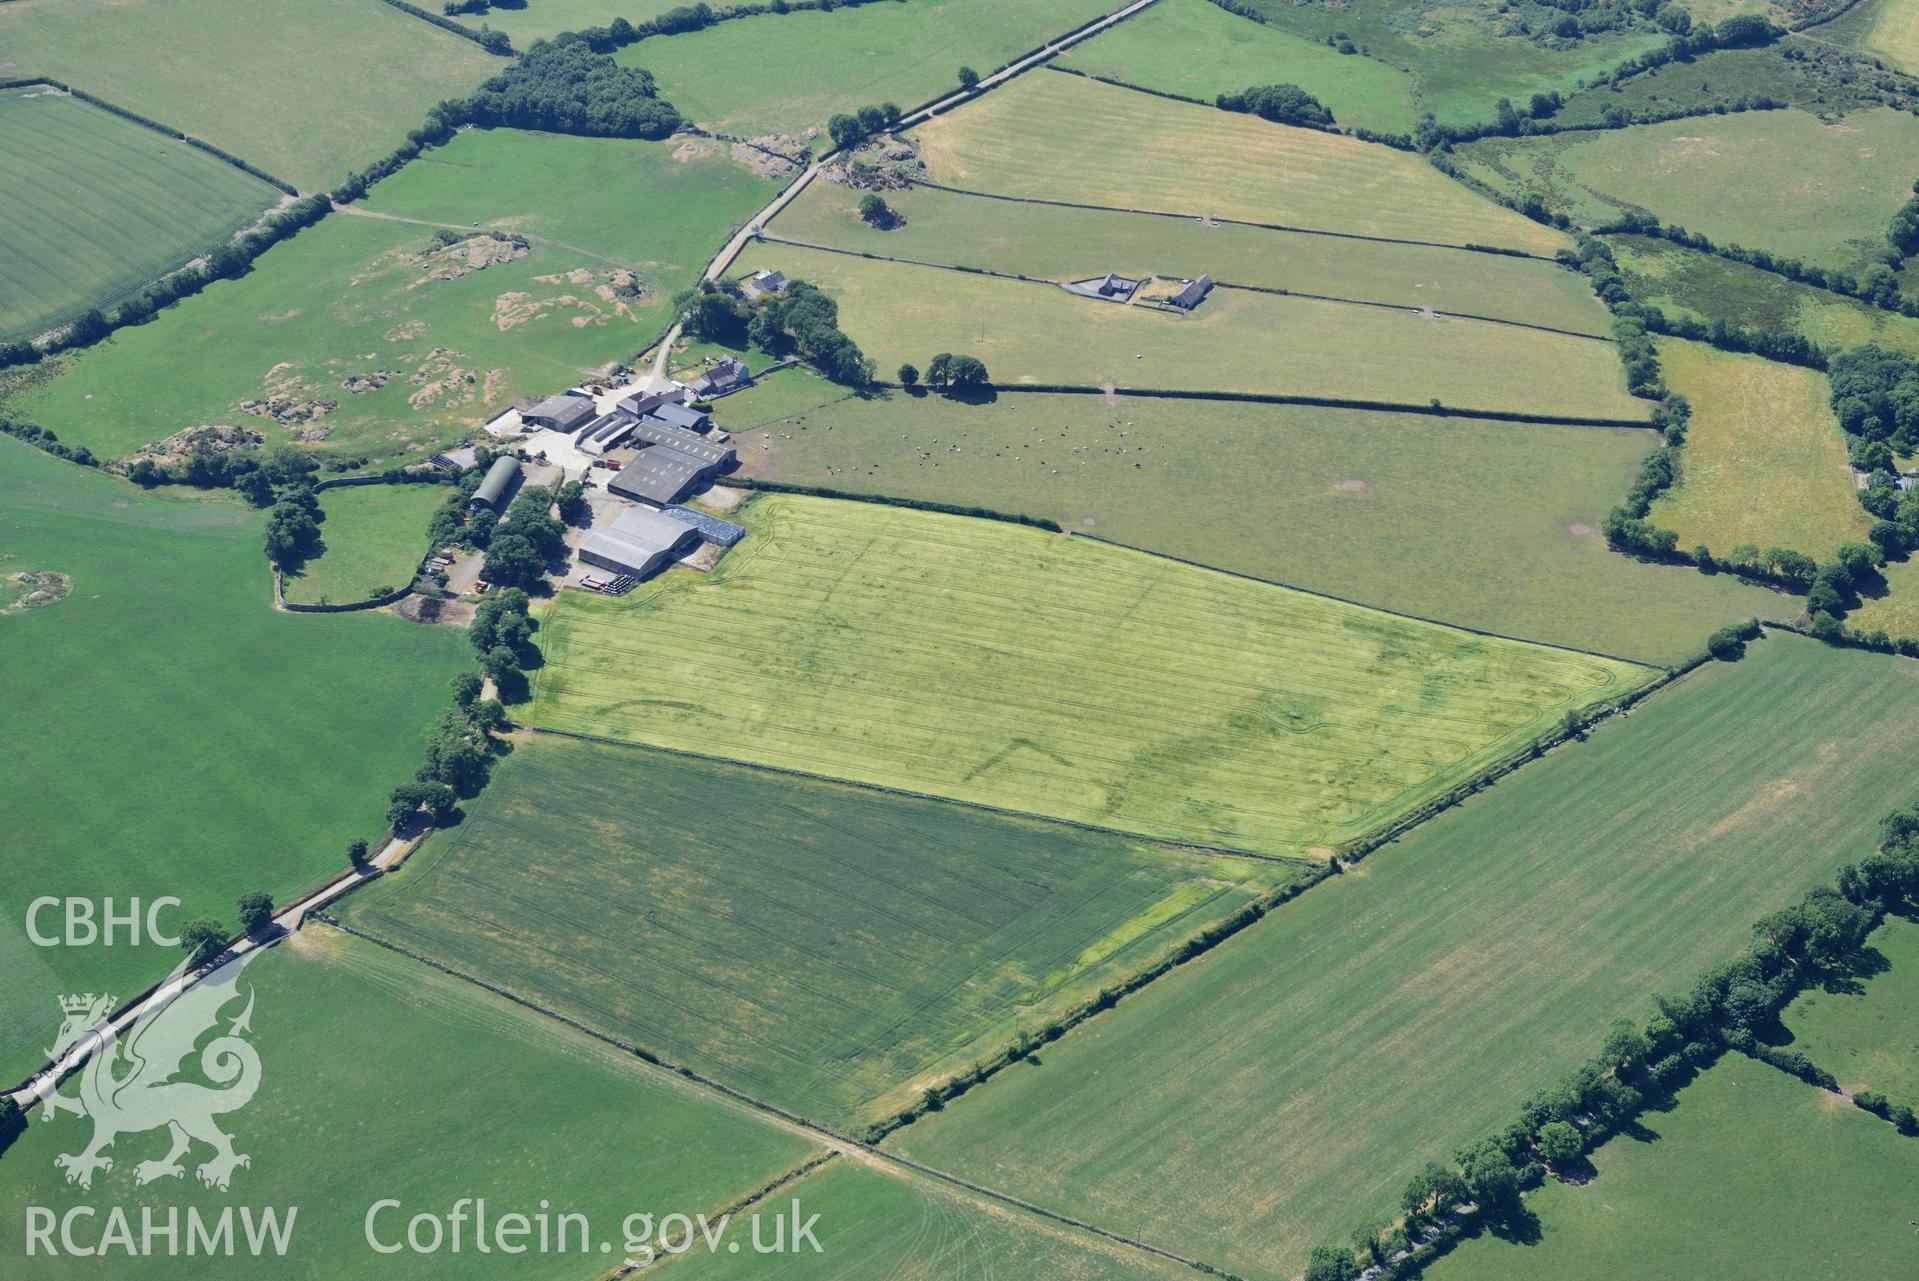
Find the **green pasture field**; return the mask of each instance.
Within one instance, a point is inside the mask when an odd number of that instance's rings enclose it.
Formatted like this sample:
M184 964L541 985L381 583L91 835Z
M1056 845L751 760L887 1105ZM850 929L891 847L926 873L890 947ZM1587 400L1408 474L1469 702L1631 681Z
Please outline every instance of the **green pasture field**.
M891 1115L936 1080L998 1051L1021 1026L1039 1026L1298 872L1280 864L1179 852L1118 837L628 747L537 736L504 764L465 824L347 907L347 920L792 1111L831 1124L856 1126ZM623 922L617 931L600 927L604 913Z
M1467 171L1516 196L1537 191L1556 207L1585 222L1611 221L1625 211L1644 210L1717 241L1759 248L1829 268L1859 271L1883 245L1887 221L1910 196L1914 173L1919 171L1919 136L1905 113L1882 107L1854 112L1831 124L1801 110L1766 111L1670 121L1661 124L1522 139L1487 139L1461 146L1455 154ZM1755 190L1773 193L1773 199L1748 199Z
M1685 396L1693 407L1681 458L1681 481L1653 503L1651 520L1678 533L1681 547L1705 546L1722 557L1735 545L1782 546L1827 561L1842 542L1865 538L1873 519L1858 503L1845 439L1830 406L1830 386L1822 372L1745 355L1723 352L1702 344L1662 338L1659 344L1662 371L1671 389Z
M1919 322L1779 275L1654 238L1618 235L1606 237L1637 299L1654 305L1671 315L1682 315L1708 322L1721 318L1730 324L1799 333L1831 352L1871 343L1919 356Z
M620 17L635 25L684 4L686 0L527 0L521 8L495 7L484 13L455 15L455 20L476 30L489 27L507 34L516 50L523 51L535 40L552 37L562 33L607 26Z
M327 490L320 499L325 518L321 534L327 550L284 581L285 598L300 603L342 603L371 598L386 589L407 585L426 550L427 523L448 496L448 490L436 485L405 484L344 487Z
M1871 849L1887 800L1910 794L1910 754L1919 743L1919 669L1909 662L1776 633L1735 664L1712 664L1392 844L1047 1047L1042 1066L1010 1070L887 1140L941 1169L1250 1277L1295 1276L1312 1244L1345 1240L1353 1225L1398 1214L1398 1195L1415 1169L1513 1121L1522 1102L1594 1053L1613 1017L1644 1017L1653 994L1686 990L1698 973L1746 944L1752 923Z
M1910 0L1879 0L1870 16L1870 25L1866 28L1862 42L1865 51L1882 57L1900 69L1910 73L1919 71L1919 7Z
M1609 552L1597 531L1602 516L1632 484L1641 458L1656 443L1649 432L1526 425L1350 410L1127 398L1115 405L1095 396L1016 395L982 405L896 394L811 408L739 436L743 471L752 477L1046 516L1075 531L1440 621L1669 665L1701 651L1705 633L1726 621L1797 613L1797 603L1724 576L1704 577L1687 568L1648 565Z
M1155 838L1303 857L1321 856L1535 738L1570 709L1627 692L1650 674L1624 662L1475 636L1095 543L991 521L787 495L766 495L744 512L751 536L710 577L671 573L619 600L566 592L548 612L531 720L546 727L677 748L1113 828Z
M925 187L885 192L885 200L906 222L878 231L858 217L859 192L841 184L816 181L781 212L767 230L774 236L928 262L975 267L1059 281L1103 275L1108 269L1136 278L1151 274L1189 279L1205 273L1222 282L1513 320L1599 336L1610 335L1610 317L1584 277L1560 265L1525 258L1125 213L998 201Z
M1337 135L1268 123L1256 117L1178 102L1080 77L1040 70L1026 74L912 131L931 179L943 185L1003 194L1456 245L1483 244L1549 256L1569 243L1563 235L1482 198L1411 154Z
M104 456L118 456L202 423L233 423L338 456L411 461L467 433L518 399L537 398L625 361L655 340L670 318L670 298L696 278L729 214L744 218L772 188L721 154L675 161L671 145L474 131L380 184L375 217L339 212L270 251L241 279L216 283L159 316L67 361L63 373L16 402L33 419ZM486 231L519 232L530 239L526 254L448 279L462 251L437 249L435 233L447 226L486 249ZM247 401L292 404L291 421L245 412ZM638 280L638 295L622 293L623 272Z
M600 258L608 264L636 267L653 287L645 301L650 319L665 321L672 295L692 283L714 251L783 185L755 177L747 167L732 160L723 145L707 140L680 138L665 143L580 137L506 129L471 129L407 165L399 174L374 186L361 206L375 213L467 227L477 219L482 228L516 233Z
M1273 83L1296 84L1328 107L1341 127L1410 134L1416 122L1412 79L1401 71L1366 57L1342 55L1327 45L1233 14L1206 0L1161 0L1150 8L1060 56L1056 65L1153 89L1211 101L1220 94Z
M49 75L214 144L304 190L324 189L399 146L438 101L467 95L505 65L473 43L376 0L196 0L189 4L157 0L16 0L0 7L0 40L14 76Z
M764 377L751 387L716 401L713 416L728 431L741 431L760 424L777 421L791 414L800 413L844 399L849 395L847 389L832 383L811 371L796 366L781 370Z
M1849 613L1846 619L1848 626L1867 632L1882 630L1894 638L1919 636L1919 559L1910 558L1888 564L1880 571L1886 585L1881 593L1865 597L1860 606Z
M823 1254L806 1251L764 1255L694 1252L674 1266L673 1278L752 1278L756 1281L998 1281L1010 1277L1046 1278L1061 1281L1180 1281L1192 1272L1180 1265L893 1167L836 1159L780 1192L773 1205L797 1198L808 1214L820 1213Z
M1871 936L1867 955L1876 963L1857 974L1842 977L1829 988L1812 988L1801 994L1783 1013L1782 1021L1791 1034L1789 1047L1807 1054L1816 1063L1834 1074L1845 1089L1875 1089L1899 1103L1919 1107L1919 924L1908 918L1890 917Z
M8 438L0 450L0 574L52 569L72 576L72 593L54 604L0 616L0 705L6 708L8 750L0 753L11 906L0 922L0 958L12 980L0 991L0 1079L13 1081L39 1062L57 1023L57 995L90 990L130 996L166 975L179 953L149 946L38 948L27 943L24 905L37 897L179 897L184 906L162 924L202 915L231 922L238 895L260 889L284 900L343 867L347 840L379 835L388 791L417 768L426 728L447 701L446 682L470 660L463 635L378 614L306 617L274 612L262 541L265 517L234 502L147 495L111 478L50 458Z
M822 133L831 115L889 101L907 110L959 90L957 71L967 64L984 76L1038 47L1120 7L1105 0L962 0L931 4L912 0L898 4L871 4L827 12L805 11L720 23L700 31L644 41L619 51L618 61L653 71L662 94L690 119L717 131L739 135Z
M1419 405L1435 400L1453 408L1644 422L1650 404L1627 394L1615 348L1607 341L1394 309L1217 288L1192 312L1084 298L1045 284L1007 280L770 243L756 243L740 256L739 270L774 267L819 286L838 300L841 326L890 379L903 361L924 367L938 351L971 353L985 362L994 381L1299 395Z
M9 177L0 201L0 340L34 337L92 307L110 304L226 241L281 198L280 191L207 153L47 87L0 91L0 167Z
M403 956L311 923L249 965L219 1026L239 1015L252 990L251 1041L260 1059L258 1094L219 1122L252 1164L235 1171L227 1193L203 1188L190 1167L182 1178L135 1186L135 1166L168 1150L165 1130L121 1134L109 1150L116 1163L86 1190L66 1184L53 1157L81 1149L92 1130L83 1117L35 1124L0 1157L0 1249L19 1259L28 1207L100 1206L95 1219L76 1221L79 1240L100 1239L110 1203L126 1211L138 1243L142 1208L180 1213L179 1257L169 1257L162 1237L149 1258L106 1252L112 1276L158 1280L257 1275L262 1263L243 1252L226 1260L187 1256L187 1206L209 1219L234 1206L297 1208L289 1249L270 1266L276 1277L464 1278L477 1275L567 1279L599 1274L625 1256L624 1218L634 1212L717 1214L721 1208L802 1164L813 1150L807 1140L602 1043ZM471 1204L457 1254L448 1228L438 1253L375 1253L365 1224L377 1201L399 1201L374 1214L372 1232L384 1246L403 1241L412 1215L446 1216L462 1198L485 1199L489 1225L520 1212L536 1224L521 1244L534 1248L543 1206L556 1235L561 1212L587 1216L589 1241L583 1254L577 1225L569 1231L567 1252L483 1253L476 1248ZM26 1270L48 1280L101 1275L103 1258L45 1257L44 1249ZM189 1166L206 1159L211 1149L195 1143Z
M1521 21L1543 31L1559 14L1552 8L1520 2L1499 6L1462 5L1441 0L1353 0L1343 5L1296 4L1289 0L1245 0L1273 26L1322 43L1329 38L1350 38L1362 55L1411 74L1415 84L1415 111L1431 111L1444 123L1474 123L1493 119L1495 100L1503 96L1522 104L1535 92L1572 91L1582 82L1667 41L1665 33L1647 24L1620 32L1589 36L1561 50L1538 44L1524 34Z
M1919 1145L1856 1108L1753 1060L1732 1053L1679 1093L1674 1109L1641 1115L1642 1135L1615 1137L1591 1157L1599 1177L1582 1187L1551 1180L1524 1200L1538 1224L1538 1240L1512 1241L1481 1234L1426 1269L1433 1281L1606 1281L1626 1275L1645 1281L1685 1281L1697 1277L1786 1276L1813 1281L1910 1274L1915 1256L1911 1190L1919 1180Z

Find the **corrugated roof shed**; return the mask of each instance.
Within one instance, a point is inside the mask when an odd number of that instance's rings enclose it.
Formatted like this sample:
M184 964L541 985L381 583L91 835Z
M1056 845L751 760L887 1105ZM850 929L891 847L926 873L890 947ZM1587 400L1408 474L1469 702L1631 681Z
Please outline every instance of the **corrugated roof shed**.
M643 450L632 460L624 464L607 486L609 492L662 505L674 502L692 485L710 473L715 465L692 457L669 446L653 445Z
M639 575L648 573L665 560L681 554L697 541L697 532L689 526L662 513L640 508L631 508L622 512L607 528L594 530L580 544L581 559L586 563Z
M736 455L733 448L686 430L657 421L643 420L634 429L633 436L652 445L669 447L692 458L716 465L730 461Z
M578 438L578 446L584 452L591 455L602 454L619 443L638 422L633 416L616 409L599 417L582 430Z
M746 532L743 527L711 515L678 505L671 505L663 509L662 515L684 523L696 530L705 541L728 549L736 544Z
M694 432L702 431L709 422L708 415L684 405L670 402L661 404L648 412L647 418L671 426Z
M558 431L569 431L581 425L593 416L595 411L594 401L589 397L568 392L551 396L521 414L522 420L548 426Z
M498 510L501 500L520 472L520 463L512 456L501 456L494 461L482 482L473 495L470 503L471 507L485 507Z

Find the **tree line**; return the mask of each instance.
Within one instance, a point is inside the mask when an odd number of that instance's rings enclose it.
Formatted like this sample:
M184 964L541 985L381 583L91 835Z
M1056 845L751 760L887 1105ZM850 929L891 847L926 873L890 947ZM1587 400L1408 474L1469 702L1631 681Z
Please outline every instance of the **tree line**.
M1550 1087L1534 1094L1505 1128L1426 1165L1409 1179L1399 1203L1404 1218L1393 1224L1362 1224L1348 1243L1315 1247L1306 1274L1310 1281L1353 1281L1365 1264L1382 1264L1443 1228L1459 1209L1471 1202L1474 1222L1496 1227L1524 1216L1520 1191L1538 1185L1547 1174L1581 1173L1587 1153L1629 1126L1651 1101L1670 1097L1728 1049L1747 1054L1831 1089L1830 1075L1808 1063L1802 1054L1765 1045L1758 1037L1796 995L1829 975L1845 972L1885 915L1919 910L1919 807L1907 807L1884 818L1878 851L1840 870L1833 884L1812 889L1797 903L1759 919L1742 954L1707 970L1685 991L1657 997L1643 1027L1624 1017L1611 1022L1592 1057ZM1912 1135L1919 1133L1912 1107L1867 1092L1853 1101ZM1429 1250L1415 1253L1412 1266L1422 1265Z
M215 280L238 278L270 247L319 221L330 210L326 196L315 195L298 200L284 210L267 216L253 229L210 250L202 262L186 266L156 280L109 310L90 307L49 338L39 342L20 340L0 343L0 368L33 363L46 355L93 345L117 329L150 321L160 310L179 299L196 293Z

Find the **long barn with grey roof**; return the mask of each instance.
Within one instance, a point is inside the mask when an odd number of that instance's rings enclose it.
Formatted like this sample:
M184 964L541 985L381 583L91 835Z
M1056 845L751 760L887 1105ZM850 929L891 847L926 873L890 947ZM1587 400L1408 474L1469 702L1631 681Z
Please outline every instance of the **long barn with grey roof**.
M595 416L595 403L592 398L581 394L566 392L549 397L521 413L522 422L564 432L569 432L583 425Z
M1168 299L1172 305L1188 311L1195 308L1213 288L1214 282L1209 275L1203 274L1188 283Z
M735 456L734 448L695 433L657 421L642 420L633 429L632 438L654 446L665 446L691 457L716 466L722 466L732 461Z
M580 544L579 559L582 563L636 577L644 577L668 562L699 546L700 534L694 527L662 513L642 508L630 508L620 513L607 528L593 531Z

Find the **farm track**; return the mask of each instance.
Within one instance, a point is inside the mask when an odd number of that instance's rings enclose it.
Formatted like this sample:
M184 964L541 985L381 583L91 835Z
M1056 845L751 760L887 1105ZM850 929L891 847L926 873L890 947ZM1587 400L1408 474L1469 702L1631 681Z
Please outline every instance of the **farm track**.
M490 229L484 225L460 224L421 219L367 209L357 204L344 205L336 202L331 204L331 210L335 213L390 222L457 231L472 235L486 234ZM580 246L535 234L513 232L527 241L545 244L635 272L645 271L644 265L597 252Z
M975 88L946 95L906 113L892 129L895 133L934 117L963 102L973 100L1001 84L1152 5L1157 0L1135 0L1131 4L1053 40L981 79ZM816 178L826 160L838 153L837 147L817 159L734 234L710 262L702 279L717 280L732 262L766 225Z

